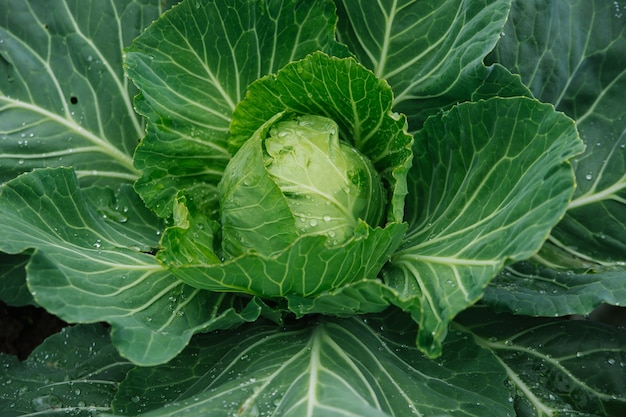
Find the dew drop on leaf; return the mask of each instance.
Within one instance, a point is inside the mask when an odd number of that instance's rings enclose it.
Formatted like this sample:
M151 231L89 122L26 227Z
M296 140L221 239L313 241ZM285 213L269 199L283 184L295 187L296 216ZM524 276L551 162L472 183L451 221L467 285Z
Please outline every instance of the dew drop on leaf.
M38 397L34 398L31 402L33 409L38 412L42 411L53 410L61 408L63 405L60 399L53 395L45 395Z

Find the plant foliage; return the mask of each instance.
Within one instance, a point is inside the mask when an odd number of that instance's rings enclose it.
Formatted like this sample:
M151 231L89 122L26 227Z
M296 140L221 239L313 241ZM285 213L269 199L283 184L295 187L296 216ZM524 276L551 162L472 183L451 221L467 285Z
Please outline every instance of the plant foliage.
M183 0L176 4L159 0L55 0L47 2L0 0L0 299L11 305L37 305L73 325L42 343L25 362L1 354L0 415L177 416L185 414L215 416L622 416L626 410L626 330L618 324L570 318L589 315L602 305L626 305L626 77L626 3L621 0L368 1L326 0ZM356 185L367 170L385 188L372 203L383 216L379 225L359 219L337 243L328 233L296 233L298 200L312 197L301 189L311 183L298 178L298 190L278 186L268 174L263 141L280 120L307 120L305 114L332 119L340 141L368 159L365 169L345 170ZM332 216L316 209L315 199L300 216L314 229Z

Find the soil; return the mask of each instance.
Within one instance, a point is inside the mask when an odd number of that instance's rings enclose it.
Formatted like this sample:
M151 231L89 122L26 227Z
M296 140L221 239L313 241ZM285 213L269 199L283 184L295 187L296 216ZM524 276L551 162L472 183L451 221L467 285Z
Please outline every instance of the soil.
M0 352L17 356L21 360L26 359L33 349L37 347L46 338L51 335L60 331L67 324L55 316L50 314L43 309L32 306L18 307L12 307L0 301Z

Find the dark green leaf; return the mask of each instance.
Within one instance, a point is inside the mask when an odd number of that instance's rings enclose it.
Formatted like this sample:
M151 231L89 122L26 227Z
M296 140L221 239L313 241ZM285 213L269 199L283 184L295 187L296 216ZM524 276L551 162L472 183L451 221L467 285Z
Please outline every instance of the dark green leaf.
M26 254L9 255L0 251L0 265L2 265L0 272L0 299L9 305L16 306L22 306L36 304L26 285L26 274L25 267L30 258L30 254Z
M397 305L412 312L414 319L420 323L419 346L433 356L440 353L440 344L446 334L449 321L458 313L478 300L487 284L507 262L528 258L539 249L551 229L561 217L573 192L574 178L567 160L582 150L573 122L549 106L528 98L497 99L461 104L444 114L429 119L424 129L416 134L414 164L409 176L409 192L414 198L407 200L406 219L410 225L403 247L394 255L385 281L400 293Z
M122 50L152 20L160 13L159 1L145 2L118 0L107 2L85 2L81 0L57 0L42 2L2 0L0 4L0 114L0 181L5 181L21 173L37 167L74 166L79 177L89 182L110 183L128 182L137 179L138 173L132 164L132 153L143 133L142 123L133 110L131 97L137 92L125 77L122 67Z
M289 62L317 50L340 51L334 39L335 16L332 1L281 1L271 0L255 1L239 0L228 2L212 1L185 1L164 15L134 42L126 56L126 67L129 75L142 92L137 104L140 113L148 118L148 135L136 153L134 165L144 173L137 184L137 189L148 205L163 217L171 216L177 190L185 190L186 194L207 200L205 204L210 208L214 198L214 189L230 156L226 144L226 138L233 110L246 92L248 84L262 76L276 71Z
M111 410L111 403L119 385L133 365L119 356L102 325L86 325L65 328L61 333L50 337L41 345L22 363L12 356L0 355L0 413L3 417L32 416L50 416L67 415L84 417Z
M533 316L562 316L575 314L582 315L587 315L591 313L602 304L619 305L626 306L626 270L617 268L600 271L578 270L556 270L545 267L543 262L529 260L508 267L493 280L487 288L482 301L498 310Z
M398 296L390 288L386 286L379 280L368 279L355 282L344 285L336 290L322 293L313 298L305 298L291 293L286 296L289 310L295 313L299 317L309 314L317 313L342 317L348 317L356 313L371 313L380 312L386 309L390 304L390 299Z
M533 1L517 0L514 4L504 34L491 59L520 74L523 80L540 100L554 104L556 108L576 120L578 130L587 147L586 152L574 161L578 187L565 217L552 233L551 241L575 257L606 266L625 261L626 243L626 110L623 97L626 86L626 5L625 1L579 0L565 2L537 0Z
M428 415L483 416L487 415L502 416L513 414L502 368L488 351L477 347L462 334L452 334L448 341L449 353L435 362L422 356L413 346L414 332L389 331L383 327L388 321L391 326L399 320L411 323L405 315L395 315L385 319L374 319L372 328L359 319L305 322L283 329L257 324L232 332L196 337L188 348L170 364L157 368L136 368L124 382L114 404L117 413L132 414L153 410L143 416L178 416L183 414L221 416L243 415L250 416L270 415L291 416L362 416L375 417Z
M339 40L347 44L361 63L372 70L377 77L387 80L395 93L394 110L405 113L409 120L410 130L414 131L420 128L427 116L460 101L466 101L489 72L482 63L484 57L492 50L499 38L508 14L510 0L487 1L483 0L423 1L410 0L392 1L359 1L337 0L339 19L338 34Z
M509 378L509 383L518 416L583 416L587 417L602 416L622 416L626 410L626 333L624 329L589 321L516 317L505 314L494 315L483 309L470 309L461 315L454 326L473 333L475 342L497 355Z
M113 196L109 189L93 188L84 191L79 188L74 173L68 169L59 168L34 171L20 176L4 185L0 194L0 226L5 237L0 243L0 249L9 253L18 253L31 248L36 250L28 265L28 283L37 303L66 321L79 323L105 321L111 323L113 342L124 356L140 364L162 363L179 353L194 333L219 328L228 328L258 318L265 306L256 300L249 301L232 295L210 293L189 287L162 268L148 252L157 244L161 223L149 210L141 207L138 198L125 187ZM97 203L96 209L89 203Z

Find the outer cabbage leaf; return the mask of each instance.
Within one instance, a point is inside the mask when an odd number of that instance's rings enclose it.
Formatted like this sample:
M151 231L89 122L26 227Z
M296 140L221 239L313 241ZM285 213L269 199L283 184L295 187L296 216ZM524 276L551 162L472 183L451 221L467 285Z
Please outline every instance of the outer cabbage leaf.
M109 411L118 386L134 365L121 357L111 342L103 325L68 326L59 333L48 338L24 361L20 362L14 356L0 355L0 412L3 417L69 415L80 417L88 417L98 413Z
M139 175L132 162L132 154L143 133L142 122L133 110L131 97L137 91L125 77L122 66L122 49L152 21L158 16L166 2L117 0L108 2L91 2L87 5L82 0L57 0L41 2L2 0L0 4L0 114L0 181L5 181L21 173L38 167L73 166L84 183L114 183L134 181Z
M472 308L460 315L452 327L472 335L476 343L494 353L507 373L512 402L518 417L545 416L582 416L586 417L621 416L626 408L626 333L623 329L592 321L546 318L517 317L506 314L495 315L485 308Z
M414 333L404 328L399 332L395 324L408 322L404 315L393 315L382 319L370 318L366 322L358 318L312 321L304 320L282 329L257 323L238 330L215 335L202 335L194 339L190 347L165 367L134 369L120 387L120 392L113 405L118 414L149 416L178 416L183 414L221 416L258 416L262 415L339 417L352 416L380 417L426 415L451 415L467 417L513 415L503 369L490 352L479 348L463 335L452 335L447 342L449 354L436 361L427 359L417 351L413 343Z
M138 197L129 186L122 187L117 194L102 188L79 189L74 171L64 168L36 170L19 176L2 187L0 194L0 225L4 238L0 243L0 250L9 253L21 253L29 248L35 250L27 266L29 288L36 302L52 313L70 323L110 322L112 340L123 356L143 365L162 363L170 359L181 351L194 333L219 328L227 328L258 318L265 306L257 300L241 299L233 295L207 293L188 286L163 269L150 253L157 244L162 225L152 212L144 207Z
M566 216L552 232L551 241L572 257L572 263L567 262L564 256L558 260L563 268L576 267L580 259L602 267L623 263L626 259L626 108L623 97L626 86L626 5L625 1L579 0L566 2L550 1L520 1L514 2L509 21L491 59L500 63L519 74L538 99L552 104L575 120L581 137L586 144L586 152L573 161L578 185ZM554 258L546 261L556 263L558 259Z
M135 154L135 165L143 174L135 187L148 206L163 217L171 217L177 193L181 190L188 196L192 196L210 210L215 208L215 188L230 157L226 139L234 108L243 97L249 84L260 77L276 71L286 64L316 50L328 50L342 55L347 52L334 41L334 29L337 20L331 0L300 1L293 0L285 1L269 0L257 1L239 0L228 2L212 0L208 1L185 1L164 15L137 38L127 51L125 63L129 75L142 92L136 103L139 112L148 119L148 133Z
M511 0L463 0L441 1L437 0L363 1L336 0L340 17L337 31L339 40L346 43L361 63L370 69L379 77L389 82L395 94L394 109L407 115L411 132L420 129L426 117L467 99L488 77L493 68L486 68L483 64L484 57L492 50L499 38L508 15Z
M607 2L603 1L537 2L515 1L502 38L490 58L503 64L520 75L539 99L550 102L575 120L581 137L587 146L585 153L573 160L577 181L577 188L564 218L553 230L549 240L538 255L533 258L531 266L522 265L500 274L486 294L485 301L499 309L537 315L572 314L588 314L602 302L624 305L626 246L626 135L626 111L622 94L626 86L626 27L625 23L626 5L623 1Z
M385 276L385 282L401 295L393 302L409 311L420 325L418 345L432 357L440 354L441 343L447 332L448 323L458 313L480 299L487 284L507 263L528 258L536 252L563 214L574 189L573 172L567 161L583 149L572 121L549 106L527 98L496 98L474 103L461 104L437 117L431 117L415 138L415 162L409 176L409 189L414 198L407 200L406 218L410 226L403 245L393 257Z
M286 111L303 114L321 114L334 120L339 126L340 136L369 157L385 182L391 197L387 216L389 221L385 228L373 227L362 222L357 226L354 237L340 246L328 247L325 236L305 236L295 239L282 251L271 256L254 251L220 263L217 245L219 226L190 199L178 199L177 225L167 229L162 240L163 249L157 256L176 276L193 286L218 291L237 291L269 297L282 297L292 294L307 297L334 290L350 282L374 278L400 243L407 225L401 223L406 185L405 178L411 159L411 136L406 133L404 118L390 112L392 97L390 87L350 58L338 59L318 52L286 66L278 74L265 77L252 84L246 97L234 112L231 143L234 148L268 130L276 116ZM241 205L256 204L266 208L267 217L255 219L259 226L270 225L269 242L280 230L275 224L280 215L273 208L275 203L270 197L257 201L239 201ZM250 175L263 168L250 159L250 167L243 167L242 174ZM203 233L204 239L194 238L197 233Z
M622 269L603 270L596 273L588 269L574 269L562 270L549 268L543 263L534 258L506 267L488 286L482 301L498 311L504 311L533 316L545 316L549 317L575 315L588 315L603 304L626 306L626 272Z

